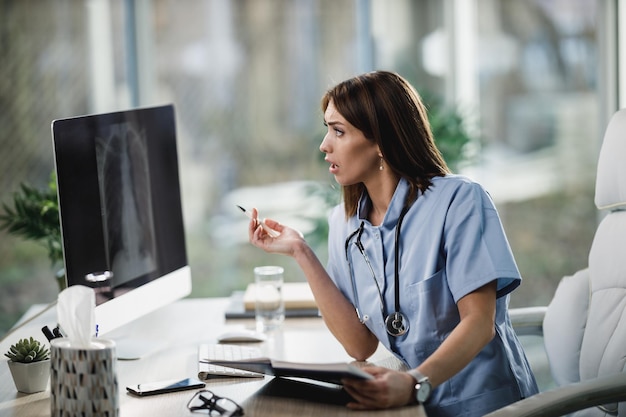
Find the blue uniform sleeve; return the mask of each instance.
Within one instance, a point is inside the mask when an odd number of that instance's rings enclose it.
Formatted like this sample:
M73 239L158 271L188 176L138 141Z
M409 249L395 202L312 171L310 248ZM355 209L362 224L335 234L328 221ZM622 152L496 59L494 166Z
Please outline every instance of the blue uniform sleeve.
M467 183L458 189L449 207L444 230L445 237L446 267L449 287L456 302L462 297L494 280L497 280L497 297L501 297L513 291L522 281L498 214L494 204L487 192L478 183Z
M328 273L335 284L346 297L350 299L351 292L349 286L349 276L346 276L346 263L344 243L345 225L343 203L332 209L328 217L329 225L328 250L328 259L326 267Z

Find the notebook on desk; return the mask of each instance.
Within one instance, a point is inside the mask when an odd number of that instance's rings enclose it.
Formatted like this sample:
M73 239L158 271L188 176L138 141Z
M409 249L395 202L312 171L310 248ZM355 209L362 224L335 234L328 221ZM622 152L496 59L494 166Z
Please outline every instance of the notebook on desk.
M291 400L296 399L305 401L344 406L349 402L354 400L343 388L343 386L318 382L309 380L303 381L287 378L273 378L256 393L261 396L286 398Z
M227 344L201 344L198 349L198 378L202 380L218 378L264 378L263 374L239 369L226 367L209 363L210 360L237 360L261 357L261 351L259 348L246 346Z
M286 310L299 309L317 309L317 305L309 285L307 282L287 282L282 285L282 290L285 308ZM247 287L243 297L244 307L247 310L255 310L255 301L256 283L250 283Z
M353 364L340 362L336 363L310 363L283 361L272 359L265 357L233 360L208 360L210 364L228 367L256 373L279 377L287 377L307 379L341 385L341 380L345 378L358 379L373 379L372 375L366 372L359 367Z
M285 283L283 286L283 294L285 305L285 317L320 317L318 308L308 283L304 282L296 282L294 283ZM255 314L254 299L254 292L255 288L253 283L248 285L245 291L237 291L233 292L230 298L230 302L225 312L225 318L229 319L248 318L254 318Z

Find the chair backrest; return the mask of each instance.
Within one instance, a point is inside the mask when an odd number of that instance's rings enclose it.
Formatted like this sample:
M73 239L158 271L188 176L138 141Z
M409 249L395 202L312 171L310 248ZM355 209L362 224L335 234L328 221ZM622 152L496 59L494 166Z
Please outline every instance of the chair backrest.
M544 321L544 341L554 380L561 386L598 377L626 371L626 108L614 114L607 127L599 156L597 169L595 203L598 209L609 211L598 226L590 251L588 268L562 280L548 308ZM606 415L597 408L583 411L583 415ZM626 415L626 404L619 404L619 415ZM616 411L618 405L614 404L605 406Z
M543 324L544 344L552 377L558 386L565 386L580 381L580 353L586 327L590 294L589 269L586 268L577 272L573 275L564 277L559 284L545 314Z
M609 211L598 226L589 255L590 287L591 293L587 323L580 354L580 378L584 380L626 371L626 108L614 114L608 125L600 153L597 173L595 202L598 209ZM625 409L619 414L626 415ZM626 404L620 405L626 409Z

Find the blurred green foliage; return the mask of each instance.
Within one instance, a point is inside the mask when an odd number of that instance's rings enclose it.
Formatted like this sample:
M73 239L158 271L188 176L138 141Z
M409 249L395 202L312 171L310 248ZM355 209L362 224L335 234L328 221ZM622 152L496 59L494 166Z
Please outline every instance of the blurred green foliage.
M19 190L13 193L13 208L5 201L2 206L5 213L0 214L0 230L4 230L13 235L42 244L47 249L49 258L53 267L60 263L63 259L56 180L54 173L52 173L47 188L41 190L26 184L22 183Z
M425 93L422 98L428 110L428 116L435 143L442 154L444 159L452 171L456 171L459 165L466 157L465 149L468 144L478 138L473 138L468 132L466 125L466 121L464 116L457 107L444 104L442 99L430 94Z

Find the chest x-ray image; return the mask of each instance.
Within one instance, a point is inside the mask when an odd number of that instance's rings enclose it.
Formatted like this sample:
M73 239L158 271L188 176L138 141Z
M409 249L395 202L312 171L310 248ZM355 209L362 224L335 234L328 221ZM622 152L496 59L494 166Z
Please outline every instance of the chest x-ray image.
M109 136L96 138L96 156L99 188L102 207L102 220L107 264L113 273L112 283L114 287L120 284L149 273L156 269L155 233L153 223L153 213L151 203L148 156L145 133L134 128L131 122L123 122L110 127Z

